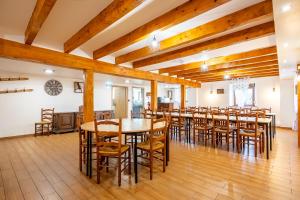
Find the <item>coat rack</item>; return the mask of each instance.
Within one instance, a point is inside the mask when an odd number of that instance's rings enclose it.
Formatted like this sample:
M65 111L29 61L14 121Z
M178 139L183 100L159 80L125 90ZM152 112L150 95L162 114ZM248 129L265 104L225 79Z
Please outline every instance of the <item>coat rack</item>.
M0 81L18 81L25 80L29 80L29 78L25 77L0 77Z
M32 89L27 89L23 88L25 89L17 89L11 90L7 89L5 90L0 90L0 94L14 93L27 92L31 92L34 90Z

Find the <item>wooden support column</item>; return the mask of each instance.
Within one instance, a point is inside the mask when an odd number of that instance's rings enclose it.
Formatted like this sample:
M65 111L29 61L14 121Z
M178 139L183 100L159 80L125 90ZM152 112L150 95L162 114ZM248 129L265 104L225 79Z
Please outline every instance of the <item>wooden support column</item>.
M152 80L151 83L151 110L157 110L157 82L156 80Z
M300 149L300 81L298 77L297 80L298 78L297 85L297 91L298 105L298 109L297 113L298 117L298 146ZM299 69L300 65L298 65L298 67Z
M186 100L185 102L186 98L186 86L185 85L181 85L181 108L184 109L186 105L185 104Z
M84 121L86 122L93 121L94 119L94 71L90 69L86 69L88 70L84 70L84 88L83 103L83 107Z

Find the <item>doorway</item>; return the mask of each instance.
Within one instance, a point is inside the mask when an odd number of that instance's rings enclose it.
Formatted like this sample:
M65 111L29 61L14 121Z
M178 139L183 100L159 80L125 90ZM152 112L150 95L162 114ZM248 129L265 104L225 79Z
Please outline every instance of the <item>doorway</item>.
M127 118L128 114L128 94L127 87L117 86L113 86L112 89L112 105L114 109L115 113L115 118Z
M132 112L133 118L139 118L142 111L144 107L144 88L140 87L133 87L132 90Z

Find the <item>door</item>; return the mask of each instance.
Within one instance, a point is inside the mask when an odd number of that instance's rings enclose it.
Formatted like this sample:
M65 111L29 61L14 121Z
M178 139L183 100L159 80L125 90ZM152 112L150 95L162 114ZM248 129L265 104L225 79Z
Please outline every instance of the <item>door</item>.
M133 87L132 90L132 112L133 118L138 118L140 117L139 113L140 114L144 107L144 88L137 87Z
M127 88L125 87L117 86L113 86L112 89L112 104L114 108L115 112L115 118L127 118L127 109L128 103Z

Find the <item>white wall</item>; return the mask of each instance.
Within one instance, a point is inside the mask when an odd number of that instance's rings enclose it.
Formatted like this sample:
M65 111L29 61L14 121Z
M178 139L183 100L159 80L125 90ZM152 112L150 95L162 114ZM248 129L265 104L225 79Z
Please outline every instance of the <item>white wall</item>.
M292 79L288 80L281 80L280 83L280 89L281 87L280 96L280 112L281 116L280 121L280 125L283 127L293 127L294 129L294 123L296 119L296 113L293 105L294 103L294 95L295 93L294 80Z
M251 79L250 83L255 83L255 93L256 105L259 107L272 107L272 112L276 112L276 120L278 125L285 127L292 127L295 116L293 99L294 87L293 80L280 80L279 77L266 77L264 78L259 78ZM219 81L221 82L206 83L202 84L202 87L198 89L198 106L213 106L226 107L230 105L230 96L229 87L230 81ZM216 94L216 89L224 89L224 94ZM213 94L210 94L210 90L213 90ZM273 87L275 87L275 92L273 92Z
M39 121L41 108L55 108L55 112L74 112L78 111L79 106L83 104L83 97L81 93L74 93L73 84L74 81L84 81L80 79L74 79L51 76L43 75L35 75L15 73L11 73L0 71L0 77L9 76L17 76L21 75L30 78L26 81L18 81L0 82L0 89L31 88L34 92L22 93L0 94L0 138L3 137L28 134L34 133L34 123ZM94 91L94 110L108 110L112 109L112 100L111 87L105 85L105 81L99 80L95 80ZM44 90L44 83L50 79L55 79L61 82L63 86L63 90L61 94L57 96L49 96ZM126 84L116 84L113 85L125 86L128 87L128 113L129 117L132 106L132 86L142 87L138 85ZM149 90L147 86L145 89L145 93Z

